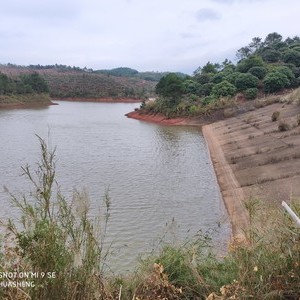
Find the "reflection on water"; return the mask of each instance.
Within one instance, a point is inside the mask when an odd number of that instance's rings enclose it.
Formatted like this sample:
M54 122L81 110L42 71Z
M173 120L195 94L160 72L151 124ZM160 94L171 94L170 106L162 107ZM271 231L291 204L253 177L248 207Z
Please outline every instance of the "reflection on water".
M167 224L170 232L176 228L174 235L180 241L197 233L198 230L219 229L219 233L214 233L213 237L221 244L228 239L230 232L229 225L203 138L198 128L161 126L125 118L124 113L134 110L135 104L85 103L77 103L60 101L59 105L41 109L0 110L0 183L17 193L30 188L20 175L20 166L29 163L33 168L39 156L39 147L35 133L45 138L51 131L51 144L57 146L57 179L66 195L71 195L74 188L87 188L91 198L92 215L98 215L97 205L101 202L107 188L112 199L112 209L107 242L112 243L115 254L111 263L113 271L120 272L132 268L138 256L151 250L155 242L163 233ZM0 213L0 217L7 216L17 217L16 211L9 206L6 194L1 189L0 200L3 208ZM218 228L218 221L222 224L221 229Z

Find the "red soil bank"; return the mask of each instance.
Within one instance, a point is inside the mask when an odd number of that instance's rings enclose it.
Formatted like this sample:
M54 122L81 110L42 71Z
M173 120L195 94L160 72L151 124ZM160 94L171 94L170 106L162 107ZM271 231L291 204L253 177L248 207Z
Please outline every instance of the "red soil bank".
M134 111L127 114L126 115L127 117L139 120L156 123L164 125L195 125L199 126L204 124L204 122L198 119L190 118L167 118L167 117L163 115L158 113L154 114L148 114L150 113L145 114L141 113L138 111Z

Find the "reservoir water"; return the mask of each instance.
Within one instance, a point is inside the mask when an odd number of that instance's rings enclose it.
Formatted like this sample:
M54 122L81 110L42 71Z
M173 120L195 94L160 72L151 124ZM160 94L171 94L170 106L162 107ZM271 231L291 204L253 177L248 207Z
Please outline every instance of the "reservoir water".
M39 158L40 148L35 133L47 140L49 132L51 144L57 147L57 180L64 194L70 197L74 189L85 189L89 192L92 215L98 215L98 205L102 201L107 188L111 199L111 216L109 222L107 240L112 243L113 256L110 260L112 271L121 272L133 269L139 256L150 252L164 234L180 242L195 235L199 230L203 232L210 231L217 247L223 247L230 235L230 228L227 214L222 201L212 165L210 161L206 145L199 128L194 127L162 126L126 118L124 114L134 109L139 104L107 103L88 103L57 101L58 105L43 108L0 110L0 218L18 218L18 211L10 204L8 195L4 191L3 185L17 195L32 188L21 174L21 166L28 164L33 170Z

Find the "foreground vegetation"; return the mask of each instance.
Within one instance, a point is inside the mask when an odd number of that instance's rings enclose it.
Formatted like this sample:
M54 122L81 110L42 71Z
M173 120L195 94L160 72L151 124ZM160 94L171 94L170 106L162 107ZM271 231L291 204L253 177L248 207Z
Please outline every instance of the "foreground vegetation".
M252 100L273 93L279 93L287 89L299 88L300 82L300 38L298 37L283 39L281 35L275 32L268 34L264 40L258 37L253 38L251 43L237 51L238 62L235 64L226 59L221 63L213 63L209 62L195 71L193 76L187 76L184 78L174 73L164 76L159 82L156 87L156 93L160 96L157 101L141 105L146 112L159 112L169 117L180 116L194 116L206 114L218 109L240 105L241 101L248 100Z
M108 253L103 247L110 213L110 200L108 195L104 196L105 211L100 213L102 220L89 218L88 197L85 192L76 192L72 200L66 199L61 193L55 179L55 149L51 149L40 137L41 159L36 170L32 171L28 166L22 168L25 175L32 185L32 191L19 198L10 194L13 203L20 213L20 223L13 219L2 223L2 232L6 232L2 238L0 258L0 299L152 299L298 299L300 295L300 230L293 221L278 208L266 207L258 199L249 199L246 204L252 224L245 234L245 241L233 241L227 255L223 258L216 256L208 235L200 234L191 241L180 246L162 244L159 254L149 257L140 264L134 273L116 277L106 277L104 266ZM33 272L40 275L26 280L32 282L32 286L4 287L6 282L25 281L21 278L3 279L3 272ZM292 203L296 213L300 213L300 199L293 199Z

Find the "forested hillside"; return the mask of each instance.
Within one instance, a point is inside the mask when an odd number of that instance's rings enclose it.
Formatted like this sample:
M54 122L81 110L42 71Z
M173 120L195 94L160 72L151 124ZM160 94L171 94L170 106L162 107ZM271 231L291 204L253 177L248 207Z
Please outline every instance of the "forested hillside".
M117 68L109 70L97 70L93 72L97 73L106 74L115 76L128 77L132 77L142 79L144 80L157 81L157 82L163 77L170 73L170 72L142 72L137 71L137 70L126 67L119 67L121 68ZM176 72L177 75L182 78L186 76L187 75L179 72Z
M109 74L103 74L86 68L82 69L63 65L51 65L47 66L35 65L31 65L27 67L10 64L5 65L0 65L0 72L13 80L21 75L22 76L30 74L34 72L42 77L46 82L49 88L50 97L59 98L77 97L86 98L124 97L127 98L145 98L153 95L155 86L157 82L152 80L147 80L134 77L116 76Z
M164 76L159 82L156 87L156 91L160 98L156 101L142 106L148 111L164 113L167 116L179 116L186 115L191 116L205 114L209 113L215 109L236 105L237 101L241 102L255 99L271 93L280 93L287 89L297 88L300 84L300 39L298 36L284 40L280 34L275 32L267 35L265 39L254 37L250 44L239 49L236 54L238 60L236 64L227 59L220 63L213 63L209 61L203 66L196 69L193 76L187 76L183 78L174 73Z
M43 78L37 73L20 74L17 76L9 76L0 72L0 106L10 104L17 105L15 104L36 103L34 104L42 103L46 103L51 104L50 99L48 95L49 89L47 84L44 78Z

